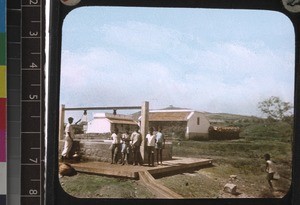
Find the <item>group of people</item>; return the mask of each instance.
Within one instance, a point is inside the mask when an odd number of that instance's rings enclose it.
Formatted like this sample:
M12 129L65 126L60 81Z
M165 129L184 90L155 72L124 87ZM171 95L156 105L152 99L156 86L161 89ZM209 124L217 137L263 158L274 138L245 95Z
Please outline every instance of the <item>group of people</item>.
M127 128L124 134L119 133L117 127L111 135L112 143L110 147L111 151L111 164L117 164L119 160L122 165L128 164L129 159L132 159L133 165L142 165L142 159L140 151L140 147L143 141L141 133L139 131L139 127L137 126L133 133L129 134L129 128ZM151 126L148 133L145 138L145 144L147 152L148 158L148 166L154 166L154 156L156 151L157 164L162 163L162 150L164 149L165 143L164 134L163 136L161 126L156 130ZM69 158L69 154L72 147L73 141L74 132L72 127L73 119L72 117L68 117L68 122L65 128L65 142L64 147L62 153L62 160ZM270 154L265 154L266 165L267 179L269 186L273 191L273 186L272 181L277 180L279 176L277 173L274 163L270 158Z
M140 134L138 125L132 134L129 133L129 128L126 128L125 134L124 132L122 135L116 127L114 131L111 136L112 143L110 147L111 151L111 163L116 165L120 159L121 165L128 164L131 155L133 165L142 165L142 159L140 151L141 146L143 141L141 133ZM154 128L150 127L149 132L145 138L146 149L148 154L148 166L154 166L154 154L156 149L157 157L157 164L162 163L162 151L165 144L165 140L160 126L155 132Z
M110 147L111 153L111 163L114 164L118 163L118 160L123 165L128 163L131 158L134 165L142 165L142 159L140 149L143 140L138 126L136 126L134 132L130 134L128 127L123 134L119 133L117 127L111 135L112 143ZM160 126L156 131L154 128L150 127L149 132L145 137L146 143L145 141L146 148L148 155L148 162L149 166L154 166L154 154L156 149L157 157L157 164L162 163L162 151L165 144L165 140ZM68 122L65 128L65 141L63 150L61 156L61 160L63 161L66 159L70 158L70 153L72 146L73 142L74 132L72 125L74 119L72 117L68 117Z

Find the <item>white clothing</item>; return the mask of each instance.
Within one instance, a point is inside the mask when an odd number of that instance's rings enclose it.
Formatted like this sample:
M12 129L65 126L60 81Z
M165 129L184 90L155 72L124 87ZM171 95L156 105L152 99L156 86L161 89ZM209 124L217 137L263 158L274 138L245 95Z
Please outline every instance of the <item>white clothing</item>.
M62 156L64 157L68 157L70 151L72 147L73 142L72 138L73 140L74 132L72 126L69 122L66 126L65 131L65 141L64 148L62 152Z
M267 169L266 168L267 173L275 173L276 171L275 165L271 160L267 160L266 163L268 164Z
M121 138L120 134L116 134L114 133L111 135L112 141L113 139L112 144L120 144L121 142Z
M142 141L142 138L140 133L135 131L134 131L131 136L132 146L140 146Z
M125 133L123 134L122 135L122 143L125 144L129 145L130 143L130 139L131 141L130 136L130 135L126 133Z
M155 141L156 135L154 134L151 135L150 133L146 135L147 142L147 146L153 146L154 148L155 144Z
M69 136L66 136L65 139L64 148L62 152L62 156L66 157L66 155L67 157L72 147L73 141Z
M72 125L69 123L68 123L65 128L65 133L67 137L69 132L70 134L73 139L74 133L74 131Z

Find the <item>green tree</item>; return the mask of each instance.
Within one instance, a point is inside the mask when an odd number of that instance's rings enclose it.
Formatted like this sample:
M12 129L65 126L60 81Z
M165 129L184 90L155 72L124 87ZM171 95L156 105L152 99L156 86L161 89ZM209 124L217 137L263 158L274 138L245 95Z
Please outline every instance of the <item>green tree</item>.
M278 120L282 120L293 115L292 109L293 107L291 103L282 101L279 97L271 96L271 97L263 101L258 103L258 107L264 115L265 114L269 119Z

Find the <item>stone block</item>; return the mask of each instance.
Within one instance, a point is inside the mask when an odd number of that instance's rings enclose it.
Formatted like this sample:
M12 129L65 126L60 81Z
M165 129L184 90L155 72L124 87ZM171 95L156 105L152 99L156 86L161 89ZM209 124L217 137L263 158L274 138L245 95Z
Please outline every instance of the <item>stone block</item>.
M237 185L231 183L227 183L224 187L224 191L231 194L236 194L237 192Z

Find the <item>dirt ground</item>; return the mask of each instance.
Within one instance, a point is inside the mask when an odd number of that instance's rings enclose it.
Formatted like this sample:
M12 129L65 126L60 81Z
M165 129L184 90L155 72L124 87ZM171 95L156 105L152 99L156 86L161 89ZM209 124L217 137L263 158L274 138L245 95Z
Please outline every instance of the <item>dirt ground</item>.
M232 180L230 178L230 174L226 179L223 175L219 175L216 171L217 167L213 167L209 168L202 169L192 172L179 174L171 176L158 179L160 181L166 186L176 192L180 193L186 198L281 198L287 193L288 189L285 185L287 183L291 183L285 179L281 179L277 181L273 181L274 190L272 192L268 185L264 174L259 176L248 176L240 174L236 175L236 179ZM236 193L231 194L224 191L224 186L228 183L232 183L237 186Z
M235 179L231 181L229 173L235 174L233 170L222 165L217 165L188 172L178 173L174 175L162 177L155 179L160 183L175 192L178 193L185 198L279 198L284 196L288 190L289 180L283 178L273 182L274 186L273 192L269 189L264 172L256 176L250 176L246 174L237 174ZM66 192L74 196L81 198L158 198L149 189L137 180L111 177L79 173L75 176L71 177L64 177L60 178L61 185ZM233 194L224 192L224 185L229 182L234 183L237 187L236 193ZM113 165L116 166L125 167L120 165Z

